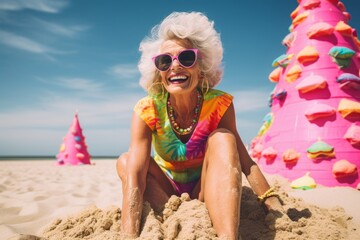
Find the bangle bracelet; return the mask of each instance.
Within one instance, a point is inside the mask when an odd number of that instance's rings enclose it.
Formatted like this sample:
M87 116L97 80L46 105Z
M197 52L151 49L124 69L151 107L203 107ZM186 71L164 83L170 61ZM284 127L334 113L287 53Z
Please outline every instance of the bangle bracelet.
M274 192L274 187L272 187L260 196L258 196L258 200L261 204L265 202L266 199L273 196L278 196L276 197L280 196L278 194Z

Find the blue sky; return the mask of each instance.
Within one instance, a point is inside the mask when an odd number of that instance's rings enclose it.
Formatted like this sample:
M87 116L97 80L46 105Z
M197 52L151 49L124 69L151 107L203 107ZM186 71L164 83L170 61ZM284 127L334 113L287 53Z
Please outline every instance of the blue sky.
M173 0L169 1L151 0L136 1L98 0L55 1L51 0L0 0L0 155L56 155L63 138L67 132L77 109L90 154L94 156L103 155L115 156L128 149L132 109L137 100L147 94L138 85L139 74L137 68L137 63L140 57L138 49L140 41L150 33L150 29L173 11L202 11L215 22L215 27L220 34L223 42L225 75L221 83L217 88L228 92L235 96L234 104L236 108L238 130L245 143L249 142L256 134L262 123L262 119L270 110L267 106L267 99L274 85L268 81L268 76L272 69L271 62L287 50L280 43L287 34L291 21L289 15L297 6L297 0L278 0L274 1L262 0L245 1L235 0L214 1L198 0ZM352 16L350 25L360 31L360 16L356 14L360 8L360 0L344 0L343 2Z

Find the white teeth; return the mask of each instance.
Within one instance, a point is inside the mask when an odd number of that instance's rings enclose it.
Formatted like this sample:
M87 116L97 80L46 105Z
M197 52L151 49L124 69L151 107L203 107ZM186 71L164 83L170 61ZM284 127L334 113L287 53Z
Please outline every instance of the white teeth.
M175 76L170 78L169 80L171 81L182 80L186 80L187 78L187 76L179 75L180 76Z

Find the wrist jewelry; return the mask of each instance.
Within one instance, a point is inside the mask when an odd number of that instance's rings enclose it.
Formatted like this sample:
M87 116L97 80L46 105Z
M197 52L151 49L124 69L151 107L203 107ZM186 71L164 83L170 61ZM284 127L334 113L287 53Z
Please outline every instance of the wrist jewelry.
M265 202L266 199L273 196L278 196L276 197L280 196L275 192L274 193L275 188L273 187L272 187L260 196L258 196L258 200L261 204Z

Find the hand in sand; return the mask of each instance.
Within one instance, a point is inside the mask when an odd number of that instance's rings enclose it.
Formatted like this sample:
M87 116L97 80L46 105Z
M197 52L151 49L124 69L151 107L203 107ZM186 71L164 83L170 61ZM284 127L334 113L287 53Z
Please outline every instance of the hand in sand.
M278 197L273 196L266 199L264 203L267 208L268 212L267 216L266 216L265 220L269 227L271 229L276 230L274 229L288 230L291 228L291 224L292 222L285 211Z
M268 211L277 211L286 215L286 214L280 201L278 197L277 196L273 196L268 198L264 201L264 203Z

